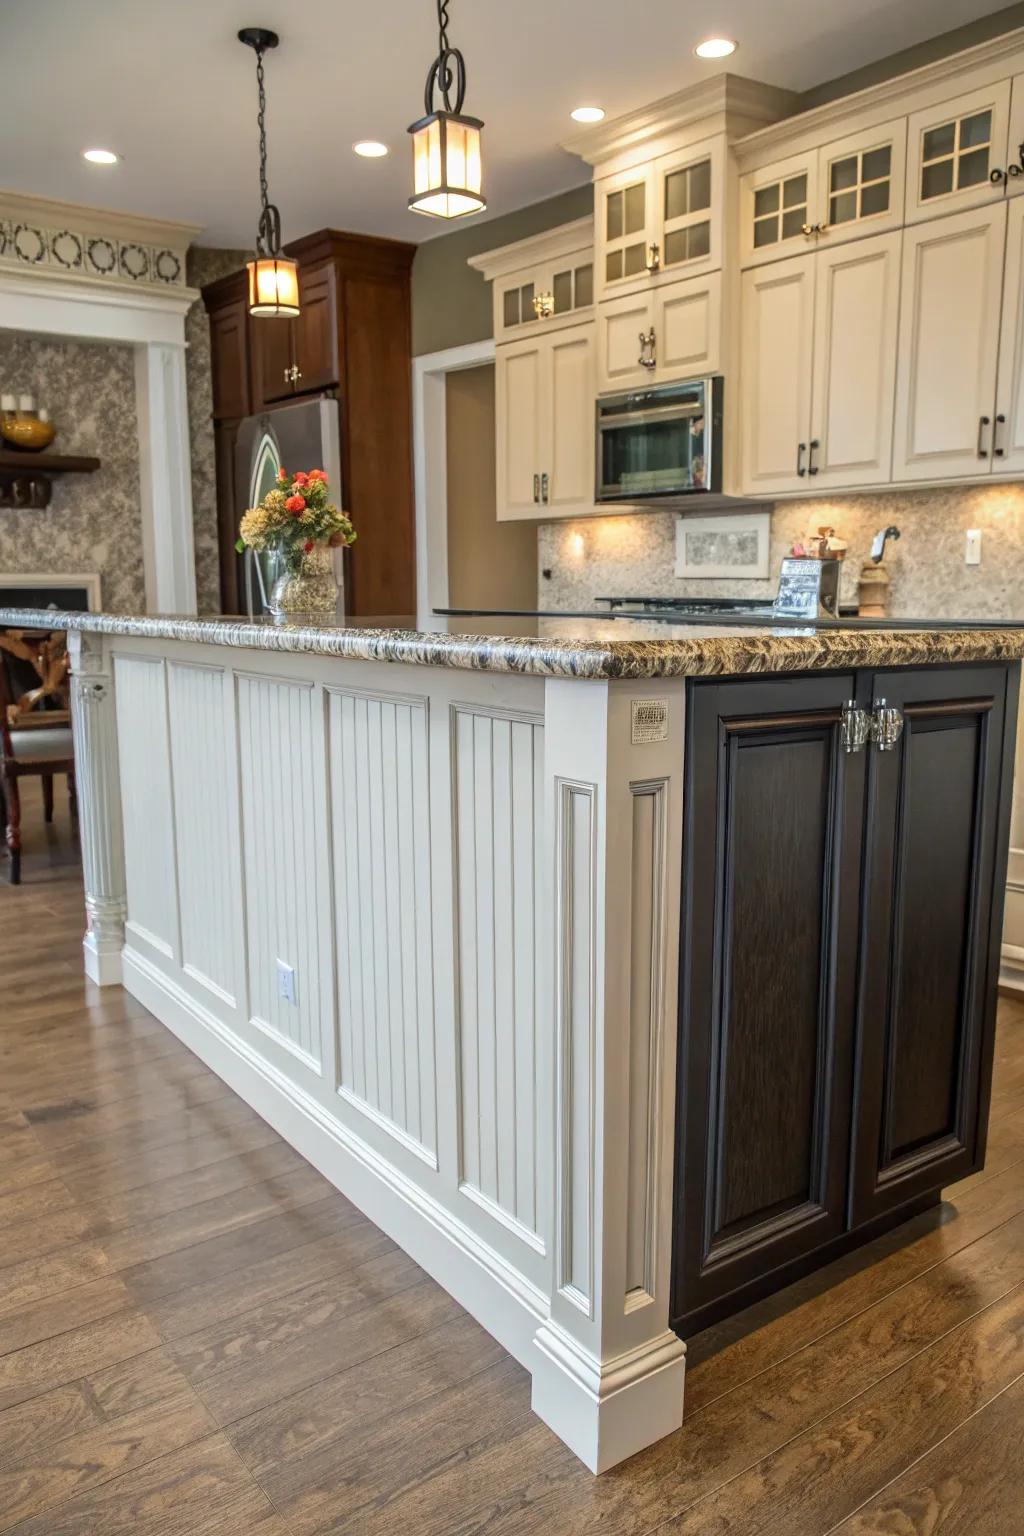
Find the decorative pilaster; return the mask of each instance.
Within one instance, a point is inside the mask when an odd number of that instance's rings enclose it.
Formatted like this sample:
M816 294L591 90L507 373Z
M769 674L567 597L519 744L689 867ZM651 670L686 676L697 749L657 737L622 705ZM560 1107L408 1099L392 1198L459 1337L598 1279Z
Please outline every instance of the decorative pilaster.
M144 567L147 609L150 613L193 614L197 611L191 485L191 457L188 425L184 343L151 342L136 349L136 400L140 455L140 481Z
M125 877L113 678L101 637L72 630L68 635L72 669L71 696L79 819L88 930L83 942L85 973L100 986L120 984L126 910Z
M548 828L547 855L554 896L555 1163L551 1315L536 1332L531 1404L594 1472L603 1471L681 1426L686 1347L669 1327L676 990L681 846L684 688L679 680L591 683L549 678L545 686L545 765Z

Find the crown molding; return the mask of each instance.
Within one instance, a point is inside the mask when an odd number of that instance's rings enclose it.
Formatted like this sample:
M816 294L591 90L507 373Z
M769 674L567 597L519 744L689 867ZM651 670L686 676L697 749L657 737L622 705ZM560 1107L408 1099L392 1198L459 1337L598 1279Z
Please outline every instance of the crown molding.
M563 149L578 156L591 165L598 165L616 156L636 149L656 139L712 117L739 118L747 129L750 124L774 122L792 111L799 98L795 93L730 73L724 72L708 80L609 121L582 130L560 144Z
M27 298L62 298L92 307L108 308L112 304L121 310L183 317L193 303L201 297L199 291L183 285L117 282L82 274L49 268L25 268L20 262L15 266L0 259L0 296Z
M889 79L748 133L736 141L734 147L741 162L754 158L763 150L784 151L788 144L808 136L827 136L827 130L834 126L842 132L847 131L854 117L871 113L905 115L907 95L948 84L951 96L971 90L970 72L988 67L995 70L994 78L1008 77L1018 72L1024 62L1024 26ZM1011 56L1016 52L1022 55L1014 64Z
M495 249L467 257L467 264L489 280L538 264L549 259L556 259L592 246L594 239L594 224L592 216L588 216Z
M185 250L198 236L204 227L76 204L0 189L0 218L35 223L57 228L87 228L90 233L151 245L163 245L178 250Z

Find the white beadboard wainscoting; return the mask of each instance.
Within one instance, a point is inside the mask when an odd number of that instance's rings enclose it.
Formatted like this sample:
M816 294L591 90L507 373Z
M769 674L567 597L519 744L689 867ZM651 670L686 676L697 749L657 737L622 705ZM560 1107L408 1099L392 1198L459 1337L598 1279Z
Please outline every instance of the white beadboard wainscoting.
M532 1373L534 1408L595 1472L612 1465L681 1424L685 1347L668 1328L684 692L681 680L615 682L518 676L75 632L75 721L83 782L104 787L82 814L90 929L85 962L95 980L123 984L460 1301ZM634 744L631 706L638 698L667 704L668 739ZM294 998L281 996L280 966L293 972Z

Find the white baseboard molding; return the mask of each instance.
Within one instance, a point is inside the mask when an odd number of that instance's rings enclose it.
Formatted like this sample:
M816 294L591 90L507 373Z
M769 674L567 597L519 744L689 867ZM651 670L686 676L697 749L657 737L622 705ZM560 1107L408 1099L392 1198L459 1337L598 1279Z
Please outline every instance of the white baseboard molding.
M120 948L100 947L90 930L83 939L83 965L86 976L97 985L102 987L122 984L122 953Z
M123 985L215 1073L445 1289L529 1371L535 1368L537 1357L533 1338L550 1313L546 1296L466 1226L300 1088L267 1062L143 955L126 947L123 952Z
M999 985L1002 990L1018 993L1024 998L1024 947L1004 942L1001 951L1001 964L999 976Z

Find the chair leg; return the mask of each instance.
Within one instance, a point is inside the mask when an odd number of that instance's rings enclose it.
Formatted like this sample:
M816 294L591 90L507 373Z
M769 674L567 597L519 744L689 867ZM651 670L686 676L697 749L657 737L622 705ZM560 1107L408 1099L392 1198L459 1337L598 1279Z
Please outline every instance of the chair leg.
M78 813L77 790L75 776L73 772L67 775L69 810L72 821L77 821Z
M10 865L9 880L12 885L21 884L21 819L19 787L17 779L11 775L5 778L5 796L7 804L6 844L10 855Z
M44 815L45 822L49 824L53 822L54 810L53 774L44 774L42 778L42 784Z

